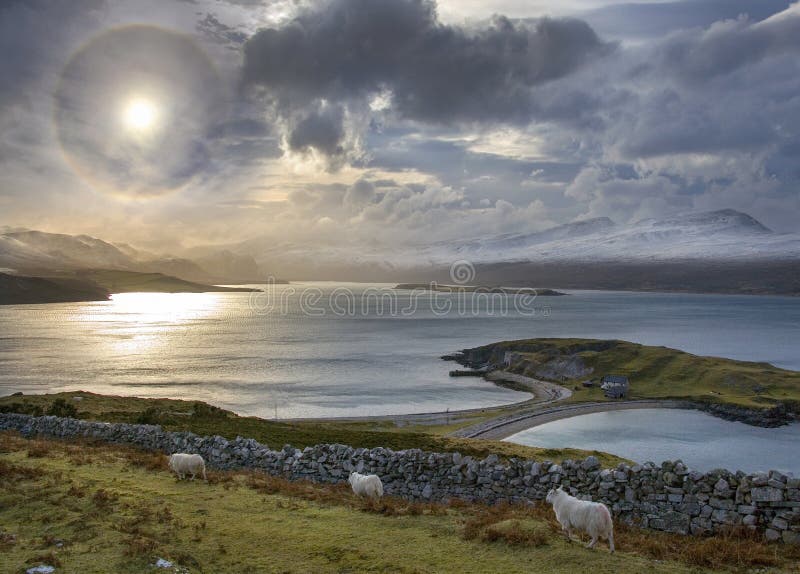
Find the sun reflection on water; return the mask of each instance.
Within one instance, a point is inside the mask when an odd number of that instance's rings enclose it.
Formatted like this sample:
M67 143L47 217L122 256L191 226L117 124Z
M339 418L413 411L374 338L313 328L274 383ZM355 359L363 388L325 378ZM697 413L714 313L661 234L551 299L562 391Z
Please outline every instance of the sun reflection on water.
M101 345L105 347L106 352L116 355L128 355L151 354L159 349L186 342L191 335L192 325L217 313L221 305L221 293L124 293L112 295L110 301L102 305L92 307L75 319L105 326L95 330Z
M189 319L203 317L213 312L219 304L219 293L126 293L112 294L111 299L112 305L109 311L119 318L120 313L123 317L130 317L137 321L143 319L153 322L178 322Z

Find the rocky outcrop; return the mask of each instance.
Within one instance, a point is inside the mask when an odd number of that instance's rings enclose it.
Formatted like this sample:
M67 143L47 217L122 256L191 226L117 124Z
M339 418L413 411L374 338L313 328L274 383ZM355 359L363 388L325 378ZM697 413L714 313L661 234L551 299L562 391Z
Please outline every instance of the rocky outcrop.
M785 404L781 403L767 409L757 409L717 403L691 402L692 408L703 411L726 420L742 422L754 426L771 428L785 425L800 419L795 411Z
M742 526L759 531L768 539L800 544L800 480L776 471L748 474L719 470L704 473L692 470L679 461L629 466L623 463L613 469L603 469L595 457L558 464L545 460L540 461L513 459L503 463L496 454L479 460L457 453L432 453L415 449L398 451L382 448L365 449L336 444L322 444L300 450L287 445L277 451L252 439L239 437L232 441L219 436L200 436L187 432L169 432L156 425L114 424L48 416L40 417L18 414L0 414L0 430L15 430L26 436L42 435L65 439L84 437L169 453L186 452L201 454L210 467L221 469L251 469L286 478L331 483L343 482L352 470L381 476L386 493L412 500L443 501L456 498L487 503L542 500L550 488L560 485L576 496L606 503L618 520L650 529L694 535L718 532L732 526Z
M554 381L562 381L589 376L594 370L585 364L582 358L576 355L561 357L554 358L541 365L531 365L534 375L538 378Z

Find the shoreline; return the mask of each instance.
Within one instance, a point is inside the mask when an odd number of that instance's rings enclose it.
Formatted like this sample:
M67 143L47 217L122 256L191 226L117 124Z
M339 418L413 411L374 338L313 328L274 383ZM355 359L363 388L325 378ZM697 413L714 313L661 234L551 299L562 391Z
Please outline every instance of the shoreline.
M581 402L553 405L571 398L573 392L562 385L501 370L488 371L483 377L484 381L502 387L529 394L529 398L508 404L464 409L380 415L327 417L299 417L272 419L265 417L254 418L285 423L346 423L391 422L398 428L414 425L427 426L463 425L443 435L458 438L501 440L525 430L554 421L593 413L652 408L699 410L717 418L738 422L752 426L769 428L797 422L800 417L790 414L780 406L761 411L739 406L705 402L682 398L666 398ZM136 396L128 398L147 398Z
M458 424L459 418L486 413L497 413L495 416L480 424L495 422L502 417L516 415L522 412L539 412L539 407L566 399L572 396L572 391L560 385L504 371L490 371L484 375L483 380L502 387L530 394L530 398L520 401L503 405L417 413L363 416L359 417L306 417L277 419L282 422L373 422L390 421L401 427L409 424L440 425ZM448 436L458 436L455 432ZM476 425L470 425L466 428L471 428Z
M525 413L503 419L494 419L456 431L451 435L463 438L471 438L495 440L502 440L531 428L555 421L593 413L640 409L657 408L697 410L696 406L688 401L665 399L646 399L631 401L623 401L611 403L578 403Z

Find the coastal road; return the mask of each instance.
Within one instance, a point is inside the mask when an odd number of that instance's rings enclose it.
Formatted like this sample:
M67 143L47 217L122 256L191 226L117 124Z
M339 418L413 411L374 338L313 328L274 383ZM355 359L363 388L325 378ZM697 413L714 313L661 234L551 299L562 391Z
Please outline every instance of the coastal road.
M546 409L537 409L525 412L518 412L512 415L497 417L456 431L451 435L466 438L475 438L500 440L527 429L560 419L598 412L651 408L692 408L687 401L658 399L660 400L647 400L604 402L584 403L558 406Z
M481 421L470 424L447 434L452 437L502 440L526 429L557 420L597 412L650 408L693 408L688 401L659 399L649 400L611 401L569 404L555 404L572 397L572 391L560 385L504 371L498 370L487 373L484 378L489 382L533 394L529 400L502 406L449 411L408 414L355 417L327 418L325 422L378 422L389 421L400 427L412 425L431 426L442 426L466 423L477 418ZM319 421L319 419L283 419L289 421Z
M398 426L415 425L423 425L427 426L456 424L477 416L487 415L492 417L485 424L517 415L521 412L528 412L532 409L540 410L542 406L567 399L572 395L572 391L559 385L503 371L492 371L485 375L484 379L500 386L504 386L520 391L530 393L532 397L524 401L503 406L446 411L392 415L381 415L358 417L335 417L323 419L327 422L372 422L391 421ZM288 422L319 422L321 419L305 418L281 419ZM460 436L453 432L451 436Z

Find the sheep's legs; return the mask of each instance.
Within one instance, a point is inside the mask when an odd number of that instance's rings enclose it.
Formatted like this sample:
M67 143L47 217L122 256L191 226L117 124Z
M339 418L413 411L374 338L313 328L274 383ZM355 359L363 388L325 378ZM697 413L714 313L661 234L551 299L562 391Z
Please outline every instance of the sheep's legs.
M613 532L611 532L608 538L608 542L611 554L615 552Z
M597 537L595 535L591 540L586 546L586 548L591 549L593 549L597 541Z

